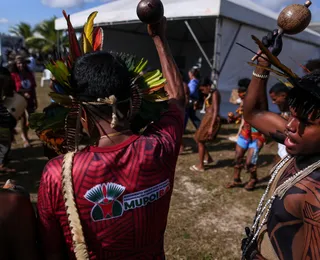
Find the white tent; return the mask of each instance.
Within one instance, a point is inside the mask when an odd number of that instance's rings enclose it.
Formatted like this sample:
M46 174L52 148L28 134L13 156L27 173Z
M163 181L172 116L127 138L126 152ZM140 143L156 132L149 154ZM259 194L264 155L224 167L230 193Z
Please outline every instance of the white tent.
M320 22L314 22L310 24L309 28L319 33L320 33Z
M212 69L219 73L219 88L222 93L222 116L233 109L228 102L232 88L237 88L237 81L244 77L251 77L252 69L246 62L254 55L236 44L238 42L253 50L258 49L251 38L252 34L259 38L263 37L267 32L277 28L277 14L263 7L248 0L162 0L165 8L165 15L169 21L168 26L168 37L171 49L179 67L185 72L198 62L199 57L203 57L201 74L210 77ZM81 28L92 11L99 11L95 23L105 28L105 36L104 49L122 52L133 53L139 56L148 58L152 66L160 66L152 41L146 32L146 26L139 21L136 14L136 7L139 0L116 0L94 8L71 15L71 20L75 28ZM312 58L320 58L320 34L306 28L306 31L292 37L284 37L284 49L280 56L280 60L299 74L302 70L299 65ZM55 29L60 30L66 30L66 23L63 17L55 20ZM270 85L277 80L272 79Z

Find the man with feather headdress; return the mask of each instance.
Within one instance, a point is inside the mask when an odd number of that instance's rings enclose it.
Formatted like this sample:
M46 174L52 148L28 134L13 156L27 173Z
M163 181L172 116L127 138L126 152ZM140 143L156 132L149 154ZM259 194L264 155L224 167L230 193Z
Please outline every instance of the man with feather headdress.
M157 49L165 78L159 70L145 72L146 60L137 62L130 56L100 51L103 37L99 28L93 29L93 20L97 13L93 13L89 17L84 29L83 40L83 54L78 44L69 17L65 15L68 23L71 49L71 55L68 60L51 62L48 66L62 90L59 94L54 92L50 95L55 102L68 108L69 112L65 119L67 136L66 141L67 149L71 152L50 161L45 168L41 181L38 198L38 208L40 225L41 243L45 259L64 259L66 252L70 259L164 259L163 241L173 184L175 168L183 132L185 97L181 76L173 59L165 36L166 18L162 19L159 23L148 26L148 31ZM76 152L81 125L90 136L92 144L83 150Z
M281 37L276 30L264 37L262 42L253 36L263 54L258 59L258 64L250 63L256 67L244 104L244 118L261 132L284 144L289 155L279 162L271 171L271 178L266 190L259 203L252 228L246 228L247 238L242 241L243 259L320 259L319 221L320 203L320 155L320 71L315 71L300 78L276 58L283 47ZM267 110L267 96L266 89L268 77L270 71L288 79L293 87L288 95L290 115L288 120ZM272 69L271 64L277 69Z

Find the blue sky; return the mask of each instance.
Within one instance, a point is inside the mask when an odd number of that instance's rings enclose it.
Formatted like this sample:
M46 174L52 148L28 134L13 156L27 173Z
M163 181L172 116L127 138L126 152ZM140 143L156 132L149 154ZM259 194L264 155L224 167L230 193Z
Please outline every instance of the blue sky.
M111 0L1 0L0 15L0 32L7 32L10 27L22 21L34 25L45 19L51 18L53 15L60 17L62 8L66 10L69 14L100 5ZM286 5L294 3L303 3L305 0L251 0L257 2L275 11L279 11ZM313 0L313 4L311 8L313 15L315 21L320 21L320 0ZM135 2L139 0L131 0Z
M0 32L7 32L9 27L14 25L22 21L34 25L40 22L45 19L53 17L54 15L58 17L62 16L62 9L66 9L67 13L72 13L103 4L103 2L99 0L86 0L86 2L82 0L1 0L0 9Z

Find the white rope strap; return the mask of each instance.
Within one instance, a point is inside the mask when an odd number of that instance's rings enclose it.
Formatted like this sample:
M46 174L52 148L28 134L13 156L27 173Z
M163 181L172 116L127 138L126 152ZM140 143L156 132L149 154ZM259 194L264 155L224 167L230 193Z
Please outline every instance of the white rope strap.
M74 196L74 191L72 181L72 173L73 159L76 152L70 152L65 154L63 162L62 171L62 183L63 193L67 215L71 232L73 243L75 255L77 260L89 260L89 255L87 249L83 232L77 208L76 207Z

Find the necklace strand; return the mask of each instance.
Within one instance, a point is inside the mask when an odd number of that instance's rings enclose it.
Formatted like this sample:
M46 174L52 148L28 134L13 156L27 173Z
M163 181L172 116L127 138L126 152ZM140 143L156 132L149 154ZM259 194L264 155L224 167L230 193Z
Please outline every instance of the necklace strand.
M100 139L107 138L111 137L118 136L125 133L131 132L131 130L127 129L129 130L126 130L118 132L111 133L101 136Z
M266 198L275 179L279 172L284 166L292 157L288 155L274 167L271 176L270 180L257 208L253 226L252 227L252 232L254 234L251 240L245 248L244 252L245 254L248 249L256 240L261 230L266 223L270 213L271 208L275 199L278 197L282 199L286 192L298 182L309 175L315 170L320 167L320 160L310 165L304 169L299 171L288 179L282 184L278 187L276 189L269 200L264 204ZM261 224L260 221L264 213L264 215Z

